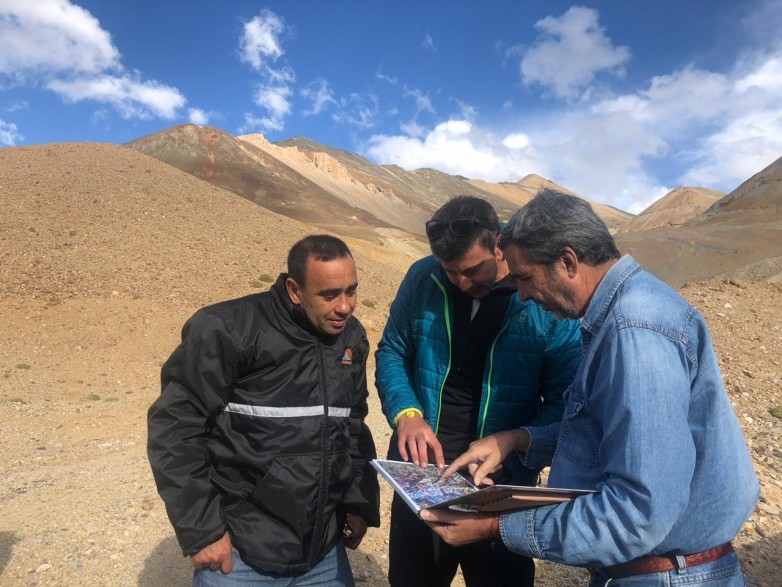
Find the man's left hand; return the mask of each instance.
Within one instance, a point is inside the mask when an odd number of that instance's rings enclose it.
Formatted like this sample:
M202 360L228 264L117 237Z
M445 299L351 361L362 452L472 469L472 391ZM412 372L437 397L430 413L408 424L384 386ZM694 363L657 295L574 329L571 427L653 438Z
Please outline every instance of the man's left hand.
M358 547L367 531L367 523L364 518L355 514L346 513L346 523L345 521L346 530L343 536L343 542L346 547L354 551Z
M426 509L421 511L420 517L427 525L447 543L453 546L460 546L493 537L492 528L494 514L453 512L446 510L432 510Z

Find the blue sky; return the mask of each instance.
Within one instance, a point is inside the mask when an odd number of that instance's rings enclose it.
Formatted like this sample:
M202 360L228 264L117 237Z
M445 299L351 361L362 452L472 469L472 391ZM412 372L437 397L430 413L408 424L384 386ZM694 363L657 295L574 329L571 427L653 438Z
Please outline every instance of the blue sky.
M636 213L678 185L711 187L728 192L782 155L782 0L610 0L581 3L521 0L342 1L96 0L0 0L0 147L84 140L121 143L182 123L210 124L235 135L260 132L273 142L299 135L362 155L377 163L393 163L408 169L426 167L489 181L514 181L535 172L593 199Z

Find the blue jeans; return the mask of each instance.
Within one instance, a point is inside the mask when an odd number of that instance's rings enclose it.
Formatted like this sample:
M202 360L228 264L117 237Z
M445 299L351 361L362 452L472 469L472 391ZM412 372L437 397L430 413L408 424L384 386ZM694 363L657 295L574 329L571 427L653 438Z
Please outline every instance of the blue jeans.
M212 571L208 567L195 570L192 583L193 587L284 587L293 586L300 587L311 586L334 587L355 587L352 573L344 545L340 542L328 552L322 561L309 571L300 575L268 573L252 568L242 561L236 549L232 550L233 560L233 569L228 575L224 574L220 571Z
M599 571L593 571L589 587L663 587L686 586L727 587L745 587L745 583L738 557L734 551L717 560L698 566L654 574L638 575L623 578L611 579Z

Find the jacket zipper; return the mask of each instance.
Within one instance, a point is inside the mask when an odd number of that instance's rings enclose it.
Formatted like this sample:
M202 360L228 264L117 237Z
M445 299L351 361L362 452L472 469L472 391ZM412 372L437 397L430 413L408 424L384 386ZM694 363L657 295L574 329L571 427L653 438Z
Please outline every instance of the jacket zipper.
M448 358L448 362L445 374L440 385L438 396L438 406L434 429L435 436L439 430L439 423L441 414L443 390L445 382L450 372L451 365L452 343L452 337L448 295L445 288L439 280L434 274L429 274L443 294L444 300L444 314L449 347Z
M507 328L510 322L511 316L508 316L502 327L494 338L488 354L488 372L486 376L486 397L482 414L480 420L480 426L477 438L483 438L484 434L486 419L492 392L492 388L491 383L492 379L493 367L494 353L497 342L500 337Z
M317 339L317 345L322 385L322 394L324 414L324 418L321 428L321 443L322 455L320 489L317 499L316 516L316 522L313 534L313 540L310 547L310 554L308 558L308 569L313 568L317 551L316 545L321 543L320 536L323 531L324 522L323 517L323 499L327 492L327 474L330 469L328 461L327 441L328 417L328 395L325 362L323 356L323 347L321 341Z

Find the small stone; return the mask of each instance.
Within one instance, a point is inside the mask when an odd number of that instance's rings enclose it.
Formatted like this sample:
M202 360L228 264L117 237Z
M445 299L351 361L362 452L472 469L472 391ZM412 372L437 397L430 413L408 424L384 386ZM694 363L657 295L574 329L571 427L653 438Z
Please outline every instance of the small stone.
M52 567L52 565L48 563L44 563L39 566L35 569L35 573L40 573L45 571Z

